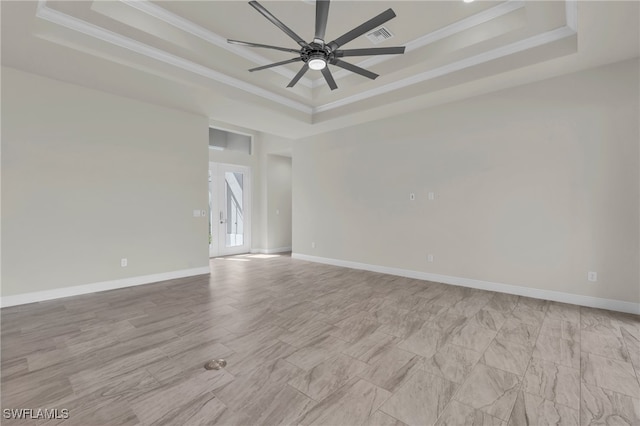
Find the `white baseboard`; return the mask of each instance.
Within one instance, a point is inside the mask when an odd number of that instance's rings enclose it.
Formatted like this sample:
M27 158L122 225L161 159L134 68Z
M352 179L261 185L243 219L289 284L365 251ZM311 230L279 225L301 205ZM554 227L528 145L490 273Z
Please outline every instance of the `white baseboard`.
M173 279L205 274L210 274L210 266L194 268L163 273L133 277L121 279L55 289L0 297L0 307L7 307L73 296L104 291L158 282Z
M255 254L271 254L278 253L289 252L293 249L290 245L289 247L283 247L267 249L252 249L251 248L250 253Z
M636 303L554 291L471 279L389 267L315 256L297 253L293 253L291 258L337 266L370 271L417 279L461 286L528 297L549 300L571 304L635 314L640 314L640 303Z

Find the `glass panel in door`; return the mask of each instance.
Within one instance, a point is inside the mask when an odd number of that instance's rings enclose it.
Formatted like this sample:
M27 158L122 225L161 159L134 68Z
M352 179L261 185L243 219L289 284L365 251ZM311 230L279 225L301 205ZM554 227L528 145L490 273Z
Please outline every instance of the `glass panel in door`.
M250 171L248 167L229 165L217 163L210 163L209 172L209 206L210 210L209 219L209 248L211 257L234 254L246 253L250 251L251 238L250 231Z
M224 173L225 191L226 227L225 228L225 247L228 248L244 246L244 190L243 186L244 176L242 172L232 172L228 171Z

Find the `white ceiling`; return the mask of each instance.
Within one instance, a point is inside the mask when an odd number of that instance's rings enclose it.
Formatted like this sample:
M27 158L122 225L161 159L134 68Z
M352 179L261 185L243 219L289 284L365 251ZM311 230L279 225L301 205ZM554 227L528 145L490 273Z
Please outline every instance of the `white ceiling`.
M296 43L243 1L135 1L44 1L2 2L2 64L38 74L205 115L213 120L294 138L354 124L612 62L640 56L639 3L635 1L620 2L530 1L517 0L464 2L460 0L438 1L332 1L326 39L334 39L391 6L398 16L384 25L395 37L375 46L363 36L349 43L345 48L407 46L405 55L352 58L347 60L381 75L375 81L332 67L339 89L330 91L319 72L309 71L293 90L285 87L300 67L300 63L249 73L248 68L292 58L294 54L264 49L254 49L225 43L227 38L294 48ZM264 6L302 37L312 41L315 9L312 1L261 1Z

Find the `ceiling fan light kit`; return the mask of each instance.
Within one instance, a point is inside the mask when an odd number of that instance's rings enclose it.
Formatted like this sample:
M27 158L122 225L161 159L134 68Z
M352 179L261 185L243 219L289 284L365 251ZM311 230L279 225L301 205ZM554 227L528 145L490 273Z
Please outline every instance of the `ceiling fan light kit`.
M228 39L228 43L252 47L265 48L298 54L298 57L250 69L251 72L302 61L304 65L287 86L292 88L309 69L322 72L324 79L332 90L336 90L337 86L327 65L334 65L373 80L379 75L338 58L353 56L361 56L395 54L403 54L406 47L388 47L340 50L340 47L362 35L380 26L396 16L392 9L388 9L334 40L325 44L325 34L328 18L330 0L316 0L315 35L313 41L309 43L306 42L292 30L279 20L257 1L249 1L250 5L300 45L300 49L294 49Z
M315 70L321 70L327 66L326 62L324 58L320 58L316 57L317 58L311 58L307 63L310 69Z

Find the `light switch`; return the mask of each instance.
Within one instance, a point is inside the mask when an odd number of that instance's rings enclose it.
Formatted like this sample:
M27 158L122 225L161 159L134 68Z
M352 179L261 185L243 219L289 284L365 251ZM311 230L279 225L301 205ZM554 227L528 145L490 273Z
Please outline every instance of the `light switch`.
M409 196L410 201L414 201L416 198L415 193L410 193Z

